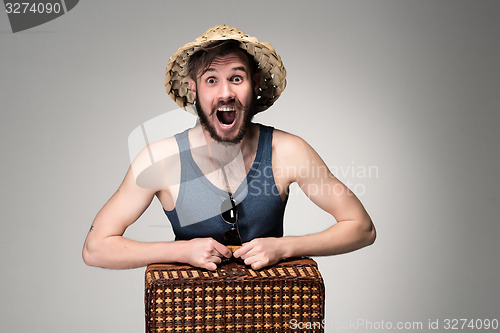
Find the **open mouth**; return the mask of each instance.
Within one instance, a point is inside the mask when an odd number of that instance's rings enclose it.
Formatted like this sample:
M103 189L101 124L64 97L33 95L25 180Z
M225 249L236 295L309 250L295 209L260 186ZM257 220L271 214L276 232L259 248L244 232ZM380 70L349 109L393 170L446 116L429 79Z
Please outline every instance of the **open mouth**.
M235 122L236 116L236 111L234 107L225 107L217 109L217 117L220 123L225 126L230 126Z

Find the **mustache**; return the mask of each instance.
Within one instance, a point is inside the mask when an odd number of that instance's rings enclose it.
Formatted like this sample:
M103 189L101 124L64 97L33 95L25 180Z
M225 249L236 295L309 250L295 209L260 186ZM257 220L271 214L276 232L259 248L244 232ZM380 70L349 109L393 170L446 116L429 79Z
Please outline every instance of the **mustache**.
M248 111L248 108L243 105L238 99L229 99L231 100L224 101L220 101L212 106L210 116L212 116L217 110L219 108L223 106L235 107L237 110L241 110L245 112Z

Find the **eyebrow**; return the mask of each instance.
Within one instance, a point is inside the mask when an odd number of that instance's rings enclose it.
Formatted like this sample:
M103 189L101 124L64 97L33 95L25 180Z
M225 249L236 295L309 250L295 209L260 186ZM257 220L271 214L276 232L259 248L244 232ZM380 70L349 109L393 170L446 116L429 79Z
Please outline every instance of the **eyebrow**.
M247 73L247 71L246 67L242 66L236 66L238 67L234 67L230 70L235 71L242 71L246 73ZM199 76L201 76L208 72L216 72L215 68L209 67Z

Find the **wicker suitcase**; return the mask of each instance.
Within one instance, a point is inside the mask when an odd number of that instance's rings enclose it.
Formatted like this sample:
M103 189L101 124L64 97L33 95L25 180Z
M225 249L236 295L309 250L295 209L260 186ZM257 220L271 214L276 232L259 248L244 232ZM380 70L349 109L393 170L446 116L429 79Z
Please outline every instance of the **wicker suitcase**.
M148 266L145 273L146 333L172 332L296 332L299 327L308 327L307 332L323 332L324 302L324 283L315 261L308 258L286 260L273 266L256 271L249 267L232 262L220 265L216 271L209 271L186 265L164 264L153 264Z

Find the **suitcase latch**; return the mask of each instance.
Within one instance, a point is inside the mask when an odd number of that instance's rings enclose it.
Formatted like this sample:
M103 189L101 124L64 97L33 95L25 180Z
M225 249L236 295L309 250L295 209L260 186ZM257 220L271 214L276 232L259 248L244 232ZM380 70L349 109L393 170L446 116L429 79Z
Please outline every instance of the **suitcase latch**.
M226 269L222 269L221 272L222 275L227 276L243 276L247 275L246 271L242 269L239 269L235 267L232 267L230 270Z

